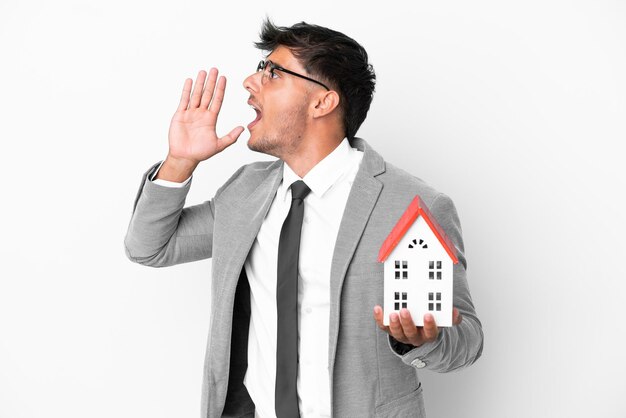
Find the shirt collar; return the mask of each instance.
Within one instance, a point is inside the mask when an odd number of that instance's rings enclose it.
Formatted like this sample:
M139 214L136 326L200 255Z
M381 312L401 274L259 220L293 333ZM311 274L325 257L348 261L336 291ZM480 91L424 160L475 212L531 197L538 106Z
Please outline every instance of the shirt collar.
M345 137L340 144L329 154L319 162L301 179L285 162L283 165L283 181L278 191L279 195L283 200L287 198L287 191L293 182L302 179L311 190L311 192L320 197L324 195L349 167L349 158L353 150Z

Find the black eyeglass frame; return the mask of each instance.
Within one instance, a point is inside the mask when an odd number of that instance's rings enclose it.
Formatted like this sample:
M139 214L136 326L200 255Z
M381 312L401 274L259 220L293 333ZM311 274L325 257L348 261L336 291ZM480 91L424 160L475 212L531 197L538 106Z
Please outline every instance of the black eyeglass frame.
M297 73L277 65L270 60L264 61L266 60L261 60L257 67L257 72L264 70L269 64L270 70L270 74L273 75L273 70L278 70L310 81L320 85L324 87L327 91L331 91L329 87L319 81Z

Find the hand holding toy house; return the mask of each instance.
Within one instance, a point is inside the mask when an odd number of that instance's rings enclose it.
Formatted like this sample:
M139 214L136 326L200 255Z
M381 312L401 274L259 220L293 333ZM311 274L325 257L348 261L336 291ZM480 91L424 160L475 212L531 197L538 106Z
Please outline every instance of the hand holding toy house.
M423 318L426 313L432 314L438 327L452 327L453 297L453 264L459 263L455 253L455 247L420 198L416 195L408 207L384 242L379 252L378 261L384 263L384 325L389 325L389 315L393 312L399 312L401 308L407 308L416 326L424 326Z

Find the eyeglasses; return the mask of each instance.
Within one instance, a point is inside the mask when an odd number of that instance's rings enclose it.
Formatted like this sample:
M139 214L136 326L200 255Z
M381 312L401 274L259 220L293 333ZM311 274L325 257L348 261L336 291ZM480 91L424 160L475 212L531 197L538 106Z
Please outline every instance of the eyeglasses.
M322 86L327 90L331 91L326 85L318 81L308 77L286 69L282 67L277 65L270 60L264 61L266 60L261 60L257 67L257 72L262 71L264 77L268 75L268 72L272 79L273 78L275 69L310 81L311 81Z

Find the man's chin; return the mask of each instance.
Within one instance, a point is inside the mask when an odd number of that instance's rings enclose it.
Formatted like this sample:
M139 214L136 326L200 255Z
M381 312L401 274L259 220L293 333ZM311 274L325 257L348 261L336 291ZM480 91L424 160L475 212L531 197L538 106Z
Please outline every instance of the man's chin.
M247 143L248 148L253 151L274 156L276 156L275 150L276 146L270 141L265 138L261 137L259 138L252 134L249 139Z

